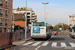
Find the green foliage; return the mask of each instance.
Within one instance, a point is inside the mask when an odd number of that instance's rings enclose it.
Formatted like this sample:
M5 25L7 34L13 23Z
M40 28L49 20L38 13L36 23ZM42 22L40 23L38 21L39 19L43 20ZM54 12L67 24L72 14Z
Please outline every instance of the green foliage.
M58 25L58 28L62 28L62 25Z
M24 29L24 28L18 25L16 26L15 26L14 30L20 29Z
M18 6L17 10L21 11L22 10L26 10L26 7L23 7L19 8Z
M20 9L23 10L23 8Z
M16 25L12 23L12 27L14 25Z
M63 24L64 23L60 23L56 25L53 27L54 32L55 31L57 31L57 29L62 28Z
M25 21L25 19L23 18L19 18L19 19L14 20L16 21Z

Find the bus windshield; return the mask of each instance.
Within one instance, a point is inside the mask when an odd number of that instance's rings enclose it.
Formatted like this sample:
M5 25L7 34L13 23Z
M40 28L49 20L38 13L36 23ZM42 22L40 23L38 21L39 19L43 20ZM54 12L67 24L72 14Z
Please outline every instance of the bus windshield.
M33 22L33 26L44 26L44 22Z

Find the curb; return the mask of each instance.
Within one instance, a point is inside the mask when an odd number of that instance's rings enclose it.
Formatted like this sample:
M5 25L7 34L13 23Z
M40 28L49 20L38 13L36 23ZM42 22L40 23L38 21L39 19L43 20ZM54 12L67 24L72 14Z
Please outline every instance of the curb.
M28 39L20 41L14 41L12 44L17 46L27 42L31 40L31 38L28 38Z

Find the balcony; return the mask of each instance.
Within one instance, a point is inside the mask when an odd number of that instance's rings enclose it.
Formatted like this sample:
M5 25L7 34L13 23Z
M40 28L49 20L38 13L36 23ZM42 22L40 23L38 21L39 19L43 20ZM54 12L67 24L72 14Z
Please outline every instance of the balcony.
M5 26L7 26L7 23L5 23Z
M2 26L2 23L0 23L0 26Z

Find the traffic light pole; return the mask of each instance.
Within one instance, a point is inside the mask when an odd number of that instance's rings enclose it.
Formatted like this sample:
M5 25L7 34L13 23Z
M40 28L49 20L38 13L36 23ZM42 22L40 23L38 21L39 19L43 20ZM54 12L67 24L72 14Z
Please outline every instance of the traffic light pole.
M27 37L27 0L26 1L26 10L25 21L25 41Z

